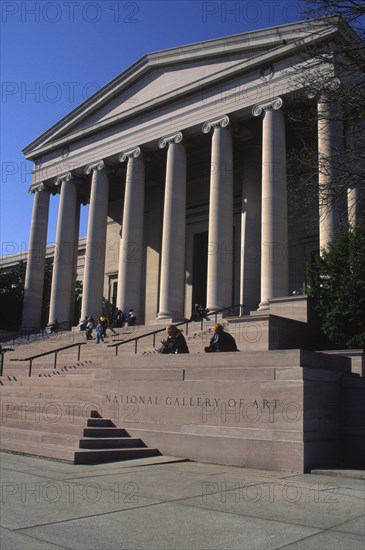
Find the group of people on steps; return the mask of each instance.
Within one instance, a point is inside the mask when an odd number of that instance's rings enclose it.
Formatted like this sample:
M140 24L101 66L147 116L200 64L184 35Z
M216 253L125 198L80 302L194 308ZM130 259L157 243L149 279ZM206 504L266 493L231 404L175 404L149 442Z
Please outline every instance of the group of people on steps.
M85 331L86 339L91 341L93 338L93 330L96 329L96 343L104 342L104 339L107 334L106 332L108 327L116 335L115 328L126 326L135 326L136 322L136 316L134 310L131 308L126 316L119 308L111 318L103 313L97 321L97 323L91 315L87 315L80 323L80 330Z
M103 313L96 323L92 316L87 316L84 320L80 322L80 330L85 330L87 340L93 339L93 330L96 329L96 343L104 342L108 326L115 335L116 334L114 329L126 326L135 326L136 322L136 316L134 310L131 308L126 316L121 309L117 309L111 319ZM174 323L166 327L167 337L161 341L161 346L157 351L163 354L168 354L189 353L189 349L185 338L181 330ZM232 335L225 331L223 325L216 323L211 326L213 333L208 346L204 348L205 353L220 352L227 352L238 351L235 340ZM207 314L206 310L196 304L193 311L192 320L199 320L205 318Z

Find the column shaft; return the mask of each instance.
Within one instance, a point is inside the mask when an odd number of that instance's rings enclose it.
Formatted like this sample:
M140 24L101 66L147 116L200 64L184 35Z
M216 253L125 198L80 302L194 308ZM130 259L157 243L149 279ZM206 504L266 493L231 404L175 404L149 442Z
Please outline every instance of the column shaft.
M207 282L207 309L215 310L230 306L232 302L233 251L233 171L232 140L229 128L213 123L210 190L209 213Z
M269 307L268 300L274 297L287 296L288 292L288 231L287 208L286 158L285 122L283 113L281 109L282 103L281 98L277 98L268 104L255 106L252 113L256 116L263 114L262 157L262 179L261 248L261 300L259 309L265 309Z
M73 294L75 285L74 274L74 258L75 236L75 229L77 213L77 194L75 185L70 176L60 179L61 190L56 237L56 241L52 281L49 320L50 324L56 320L65 327L71 326L72 321L70 308L71 304L70 296Z
M184 145L179 142L183 137L178 134L177 141L173 139L167 139L168 145L165 190L161 260L160 295L158 319L176 321L184 319L185 271L186 193L186 155ZM166 143L161 139L160 146Z
M39 328L41 325L44 279L45 257L47 238L49 203L50 196L49 192L40 190L34 193L34 199L31 226L24 292L24 297L22 323L22 329L30 329Z
M102 162L93 167L88 167L85 172L90 173L92 170L92 178L86 247L82 309L81 317L83 318L87 315L92 315L95 320L101 315L102 309L105 263L106 231L108 207L108 179L104 169L104 163Z
M80 217L80 212L81 204L79 200L77 200L76 209L76 217L74 229L74 235L73 258L73 277L72 275L73 284L70 295L70 319L73 324L75 314L75 301L76 291L77 269L78 261L79 239ZM75 320L76 324L78 321L78 317Z
M319 166L319 231L320 249L326 248L337 230L344 204L339 195L340 185L338 177L341 163L343 162L343 134L341 116L337 105L332 101L324 99L318 102L318 144Z
M143 236L144 214L144 192L145 184L144 165L143 160L139 157L140 151L137 149L131 152L120 156L122 161L128 159L124 203L122 229L122 235L120 243L118 279L117 307L121 309L125 312L133 308L138 318L140 318L142 264L143 258Z

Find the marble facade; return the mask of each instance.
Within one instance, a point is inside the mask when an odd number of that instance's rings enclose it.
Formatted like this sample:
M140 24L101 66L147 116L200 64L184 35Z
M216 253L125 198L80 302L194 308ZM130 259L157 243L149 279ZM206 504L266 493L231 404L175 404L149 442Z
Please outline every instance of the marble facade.
M79 236L80 207L89 204L84 266L82 315L100 316L103 308L134 309L140 322L178 321L190 316L193 304L198 302L213 310L244 302L247 310L267 311L269 299L286 296L303 285L305 259L330 241L336 228L336 212L303 212L303 218L291 218L287 187L294 184L287 175L288 144L293 140L286 115L297 108L306 108L311 116L322 108L320 99L310 98L297 77L303 71L301 49L324 40L351 39L351 31L347 24L324 18L280 26L171 49L146 55L74 110L24 149L25 157L35 163L30 190L34 197L24 301L22 328L38 328L40 320L44 263L36 253L46 248L49 202L56 193L60 194L55 256L49 321L69 322L73 315L72 308ZM323 120L318 139L319 156L333 149L331 138L339 130Z

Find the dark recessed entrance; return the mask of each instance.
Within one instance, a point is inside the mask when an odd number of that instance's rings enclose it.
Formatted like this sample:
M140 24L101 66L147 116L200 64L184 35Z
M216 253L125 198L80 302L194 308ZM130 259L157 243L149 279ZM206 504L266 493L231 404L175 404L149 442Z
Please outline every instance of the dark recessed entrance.
M207 263L208 241L208 232L203 232L194 234L193 254L193 267L192 290L192 304L196 304L206 307L207 281Z

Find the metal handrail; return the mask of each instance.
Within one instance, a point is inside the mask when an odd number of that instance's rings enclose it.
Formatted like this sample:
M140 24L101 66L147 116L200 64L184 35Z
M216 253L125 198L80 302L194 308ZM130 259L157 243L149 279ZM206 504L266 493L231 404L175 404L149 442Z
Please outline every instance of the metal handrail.
M58 352L74 347L78 346L78 354L77 359L79 362L81 355L81 346L86 344L86 342L82 342L80 343L76 343L58 348L55 350L53 350L25 358L18 359L14 358L10 359L12 361L29 361L29 372L28 376L30 377L31 375L33 360L41 357L49 355L55 353L54 364L54 369L56 368L57 362Z
M138 341L143 338L150 336L153 336L153 347L155 346L156 340L156 334L160 333L165 331L167 329L164 327L147 333L119 342L113 344L109 344L108 347L115 347L116 351L116 356L118 356L119 346L123 345L130 342L135 342L135 354L137 354L138 345ZM215 323L217 322L217 318L218 314L228 310L233 309L237 307L241 308L244 307L244 304L236 304L218 310L212 311L208 311L206 315L214 315ZM188 335L188 329L189 323L194 322L190 320L186 320L175 324L177 326L186 325L186 335ZM203 330L204 317L201 320L201 330Z
M4 357L5 353L9 351L15 351L11 348L0 349L0 376L4 376L3 375Z
M31 339L32 334L36 337L40 336L42 338L48 337L52 334L56 334L70 331L72 327L71 323L68 321L58 322L59 328L53 333L47 333L47 326L37 329L23 329L19 331L15 331L14 335L10 337L6 336L0 338L0 342L4 343L12 341L12 345L15 345L16 340L21 338L25 338L29 342ZM63 328L67 326L70 328Z

